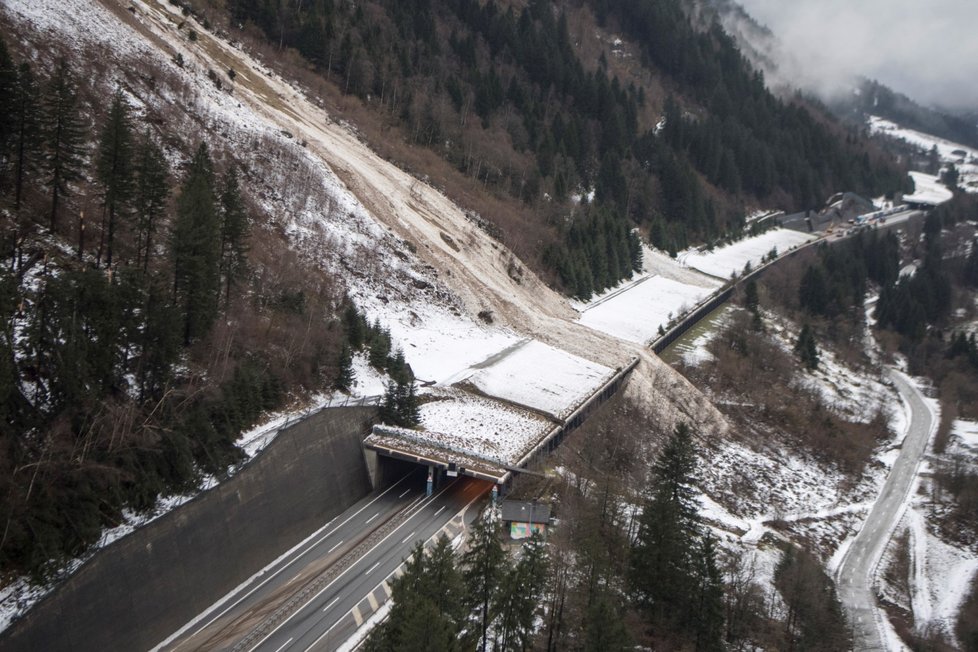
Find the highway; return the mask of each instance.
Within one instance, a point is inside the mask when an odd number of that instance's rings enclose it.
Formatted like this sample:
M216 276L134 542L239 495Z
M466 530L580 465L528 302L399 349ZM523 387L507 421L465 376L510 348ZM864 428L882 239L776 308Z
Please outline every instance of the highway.
M921 393L901 372L891 371L890 376L901 395L910 407L910 423L901 450L869 515L850 546L839 568L836 578L840 599L845 607L854 631L854 650L887 650L881 631L880 613L872 587L876 567L894 528L902 514L906 499L914 484L918 467L935 426L933 414L925 404Z
M430 497L425 497L424 473L413 473L386 489L363 499L215 605L158 649L163 651L220 650L282 652L286 650L334 650L344 643L389 596L385 580L395 571L417 542L429 540L440 532L456 535L475 518L492 485L466 477L448 481Z

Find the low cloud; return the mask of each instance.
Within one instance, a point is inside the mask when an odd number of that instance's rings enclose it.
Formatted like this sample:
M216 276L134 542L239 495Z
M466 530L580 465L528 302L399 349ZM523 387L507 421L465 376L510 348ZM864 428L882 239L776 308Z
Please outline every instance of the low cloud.
M957 109L978 110L978 2L973 0L796 0L740 0L741 4L760 22L770 27L785 49L785 61L779 62L785 79L825 95L849 90L851 79L860 75L876 79L922 103Z

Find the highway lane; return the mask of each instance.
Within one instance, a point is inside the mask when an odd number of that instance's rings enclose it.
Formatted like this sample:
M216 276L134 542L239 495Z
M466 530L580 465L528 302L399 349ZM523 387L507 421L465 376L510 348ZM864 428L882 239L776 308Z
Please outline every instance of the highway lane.
M407 518L383 533L383 538L351 566L322 589L297 611L284 619L255 646L244 649L266 652L335 650L352 635L359 627L390 595L384 582L400 565L419 541L427 541L448 527L454 525L453 533L460 531L475 518L491 488L491 484L469 478L460 478L445 485L434 495L411 507Z
M422 501L424 494L424 473L417 472L401 479L388 488L365 497L213 606L157 649L168 652L223 649L246 634L284 599L360 544L364 536L372 529L370 524L381 524L414 502Z
M902 514L906 499L914 483L919 465L935 426L933 414L925 404L923 395L901 372L891 371L890 377L911 410L911 419L900 453L889 474L881 492L861 529L854 539L839 568L836 579L840 598L849 616L855 635L855 650L887 650L881 631L880 613L872 587L875 570L894 527Z

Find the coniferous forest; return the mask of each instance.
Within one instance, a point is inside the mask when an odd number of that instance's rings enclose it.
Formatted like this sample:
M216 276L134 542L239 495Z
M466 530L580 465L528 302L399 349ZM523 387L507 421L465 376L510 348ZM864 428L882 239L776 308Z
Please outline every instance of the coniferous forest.
M368 321L325 273L287 252L288 242L272 233L253 238L256 208L246 189L253 171L242 171L228 151L212 150L207 142L180 141L160 127L166 118L138 109L131 89L116 87L104 102L102 80L83 79L68 58L59 58L49 67L20 58L0 39L0 214L2 218L0 290L3 329L0 338L0 469L1 567L42 579L60 568L64 559L83 554L105 529L121 523L124 509L139 513L154 508L160 495L196 491L203 476L224 476L243 458L235 440L261 414L314 389L350 389L352 354L363 350L372 365L395 378L393 407L404 424L412 419L411 371L383 328ZM282 277L276 260L287 261L294 276Z
M536 0L519 10L494 0L485 3L474 0L344 3L323 0L295 3L272 0L231 0L227 5L233 22L243 28L253 27L277 47L292 47L345 94L358 96L411 143L433 149L458 170L494 192L529 204L548 219L555 241L534 253L570 294L585 298L626 277L639 265L635 227L648 236L654 246L673 252L695 243L716 239L741 226L745 201L791 210L815 208L841 188L877 195L903 188L904 173L872 150L862 135L844 130L820 109L799 99L776 99L720 27L693 23L678 0L624 2L593 0L577 11ZM593 12L599 24L641 43L636 64L660 77L655 93L633 79L626 82L603 54L593 68L578 55L569 13ZM527 226L502 224L503 236L517 241ZM592 196L588 205L579 205L582 195Z

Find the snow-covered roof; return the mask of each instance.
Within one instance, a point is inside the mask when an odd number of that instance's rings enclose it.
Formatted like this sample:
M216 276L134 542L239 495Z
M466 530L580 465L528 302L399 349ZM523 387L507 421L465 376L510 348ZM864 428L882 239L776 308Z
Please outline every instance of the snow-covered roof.
M615 374L614 370L533 339L490 365L475 370L466 380L481 393L532 409L557 419L564 419L600 388Z
M709 251L689 250L678 255L680 262L704 273L723 279L729 279L732 274L741 274L748 262L754 267L760 266L762 258L773 249L777 249L780 254L816 238L814 235L781 228L768 231L761 235L736 242L732 244Z

